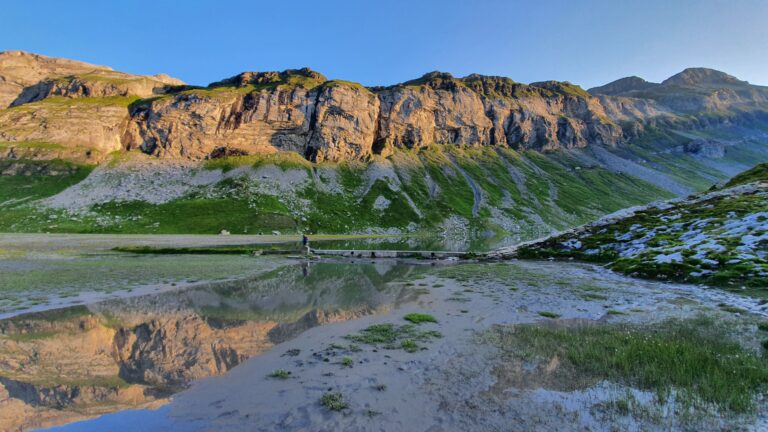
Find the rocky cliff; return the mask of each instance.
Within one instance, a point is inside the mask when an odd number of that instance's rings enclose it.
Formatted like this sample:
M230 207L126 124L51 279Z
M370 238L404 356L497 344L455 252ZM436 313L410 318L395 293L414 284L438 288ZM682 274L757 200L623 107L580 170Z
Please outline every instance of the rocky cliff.
M122 139L126 149L139 149L155 155L199 159L287 150L299 152L312 161L364 159L374 154L388 154L398 148L419 148L434 144L501 145L524 149L551 150L562 148L584 147L590 143L614 145L621 140L621 131L607 116L598 100L577 87L564 83L549 82L530 85L519 84L505 78L473 76L458 80L449 74L434 72L414 81L390 87L368 89L355 83L331 81L310 69L272 73L246 73L201 89L191 89L138 104L132 109L130 122Z
M432 144L452 144L510 147L517 150L549 151L586 147L591 144L614 146L639 136L647 126L680 125L693 128L766 117L768 90L709 69L688 69L660 83L651 83L637 77L628 77L587 92L567 82L517 83L508 78L474 75L458 78L437 71L395 86L367 88L355 83L329 79L309 69L274 72L246 72L204 87L191 87L164 75L143 76L120 73L104 67L17 52L0 53L0 105L9 107L0 111L0 150L6 158L62 158L98 162L113 150L139 151L163 158L211 159L226 156L292 151L312 161L364 160L375 154L387 155L398 149L422 148Z
M142 76L113 71L109 68L80 62L53 58L17 51L0 52L0 108L0 132L0 157L8 159L22 158L33 159L65 159L91 163L100 162L108 153L123 149L121 138L129 120L128 105L134 101L176 89L183 83L166 75Z

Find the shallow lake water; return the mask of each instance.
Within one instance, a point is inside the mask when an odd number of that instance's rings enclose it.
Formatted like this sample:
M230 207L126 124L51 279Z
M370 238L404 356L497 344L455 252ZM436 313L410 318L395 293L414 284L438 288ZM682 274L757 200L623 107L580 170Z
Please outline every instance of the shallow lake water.
M495 326L545 323L645 324L703 315L730 320L744 347L760 350L754 322L768 315L757 300L707 288L631 279L585 263L515 261L500 263L363 260L297 260L267 256L258 257L183 255L125 255L92 249L64 253L57 250L40 256L18 255L1 260L5 298L23 300L30 290L49 301L37 305L14 302L1 311L7 315L0 324L0 430L47 428L65 431L132 430L502 430L512 418L521 430L667 430L680 423L667 406L657 407L645 392L610 383L569 391L530 384L504 387L494 370L499 361L494 349L476 338ZM431 313L438 322L426 326L443 337L421 342L419 352L355 346L348 337L376 324L402 324L405 313ZM702 429L760 428L766 425L763 406L753 415L742 418L707 417L691 427ZM601 408L630 392L656 412L655 421L607 412ZM350 405L343 413L330 412L317 402L329 389L347 395ZM290 373L286 380L270 376L279 369ZM743 312L736 314L722 310L725 304Z

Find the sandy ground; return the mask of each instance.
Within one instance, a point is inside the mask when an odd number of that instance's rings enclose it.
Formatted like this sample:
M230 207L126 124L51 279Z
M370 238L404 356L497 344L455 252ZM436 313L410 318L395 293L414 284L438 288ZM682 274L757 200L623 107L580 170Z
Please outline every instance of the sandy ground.
M717 305L724 302L766 317L765 307L750 299L702 288L629 279L590 265L540 262L497 264L519 267L519 272L491 274L475 268L472 280L447 277L439 268L413 283L424 290L419 299L387 314L313 328L259 356L249 360L223 376L201 380L160 410L123 412L57 429L67 431L117 430L240 431L428 431L715 430L767 430L765 410L752 417L726 419L702 413L692 425L679 422L668 406L654 406L650 394L615 384L601 383L593 387L566 391L556 383L547 383L547 374L558 367L555 363L537 372L504 370L495 347L477 337L495 324L543 323L564 325L577 321L604 323L623 321L645 323L700 314L724 315ZM415 353L360 344L361 351L350 349L350 341L344 337L377 323L404 324L403 316L410 312L425 312L434 315L439 322L422 324L420 328L439 331L444 337L421 343L424 349ZM629 391L655 415L634 417L609 410L606 406ZM340 392L350 406L340 412L330 411L318 402L326 392ZM269 378L269 374L278 368L292 372L289 379ZM544 310L563 315L557 320L550 320L539 315ZM584 292L598 292L605 297L598 300L584 298ZM352 358L352 367L341 364L344 357ZM621 311L627 315L608 314L608 310Z

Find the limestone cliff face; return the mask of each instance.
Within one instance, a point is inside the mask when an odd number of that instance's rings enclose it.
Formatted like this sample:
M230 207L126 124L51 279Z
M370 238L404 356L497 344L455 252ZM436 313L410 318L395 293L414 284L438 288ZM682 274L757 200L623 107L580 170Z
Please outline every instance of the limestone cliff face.
M70 60L43 56L20 51L5 51L0 53L0 109L8 107L22 92L26 87L34 85L43 80L96 71L111 71L111 68Z
M579 88L566 83L545 82L528 85L516 83L508 78L471 75L462 79L457 79L448 74L434 72L426 75L418 80L377 91L382 103L378 141L383 148L420 147L434 143L508 146L518 149L553 150L564 148L584 147L590 143L616 145L621 138L621 130L609 120L598 101Z
M472 144L490 143L490 135L493 125L490 118L486 116L484 104L479 95L470 89L458 85L451 79L439 74L432 74L425 83L409 84L382 90L378 93L381 103L380 129L378 138L380 147L397 147L408 148L421 147L435 143Z
M121 139L129 120L128 105L135 100L163 93L184 83L165 75L143 76L117 72L105 67L74 61L53 58L17 51L0 52L0 157L11 159L18 158L41 159L65 159L92 163L99 162L110 152L123 149Z
M308 159L318 161L329 160L333 161L362 159L370 155L373 151L373 145L377 138L378 118L380 110L380 100L368 90L360 86L351 86L347 83L323 85L316 95L314 110L314 120L311 124L311 134L305 154Z
M128 111L123 101L109 99L103 103L97 103L84 99L62 99L44 99L44 100L11 108L0 110L0 140L4 145L0 149L0 153L9 158L53 159L58 158L89 162L99 162L110 152L122 149L121 136L129 120Z
M172 89L183 85L182 81L171 78L165 75L146 76L134 75L111 71L96 70L86 74L72 75L57 78L45 79L33 85L25 87L10 106L16 106L53 97L79 98L86 97L126 97L135 96L144 98L166 93Z
M262 74L248 73L215 84L206 89L196 89L161 98L135 108L123 139L126 149L138 149L162 157L184 157L199 159L228 155L249 154L286 150L298 152L315 161L363 159L373 154L386 154L397 148L418 148L433 144L504 145L525 149L550 150L587 146L589 142L615 145L621 138L621 130L609 120L597 99L583 92L573 92L574 86L558 83L543 83L532 86L514 84L513 93L484 93L468 85L489 78L476 76L461 80L447 74L431 73L418 80L393 87L367 89L356 84L326 80L320 74L306 70ZM275 77L274 81L264 82L264 75Z
M188 91L140 105L133 110L130 122L123 137L125 149L137 149L162 157L181 157L201 159L226 155L237 155L289 151L298 152L315 161L359 159L371 154L379 105L378 99L368 90L360 86L325 81L323 76L308 70L283 72L274 82L262 83L260 74L247 74L243 77L230 79L226 83L237 82L237 86ZM295 84L288 81L299 80L306 81Z

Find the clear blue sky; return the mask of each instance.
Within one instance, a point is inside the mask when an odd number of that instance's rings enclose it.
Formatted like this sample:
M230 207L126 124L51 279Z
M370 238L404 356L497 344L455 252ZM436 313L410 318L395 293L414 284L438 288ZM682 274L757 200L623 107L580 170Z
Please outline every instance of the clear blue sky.
M245 71L279 70L308 66L334 78L357 81L367 85L388 85L414 78L437 69L462 76L472 73L507 76L523 83L548 79L567 80L589 88L631 74L657 82L689 66L705 66L722 70L756 84L768 85L768 0L443 0L207 1L125 0L78 1L4 0L0 12L0 50L16 49L104 64L123 71L146 74L164 72L193 84L204 84Z

